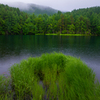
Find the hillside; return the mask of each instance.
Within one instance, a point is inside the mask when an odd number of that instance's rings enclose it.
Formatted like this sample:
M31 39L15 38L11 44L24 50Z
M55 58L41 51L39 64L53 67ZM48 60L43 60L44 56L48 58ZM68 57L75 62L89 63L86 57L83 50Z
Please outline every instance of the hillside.
M38 5L34 4L30 4L19 2L15 2L17 3L9 3L7 4L11 7L16 7L20 9L20 10L25 12L29 14L33 14L34 13L36 15L42 14L53 15L53 14L58 12L59 11L52 8L45 6Z
M76 11L76 9L71 12L72 15L73 13L73 16L77 16L81 15L82 16L86 16L90 18L92 14L100 14L100 6L96 6L94 7L87 8L77 9Z
M37 16L33 13L32 15L26 13L19 10L19 8L10 7L6 5L0 4L0 34L9 34L13 35L17 34L22 35L22 34L26 35L37 34L53 34L51 33L60 34L76 34L93 35L100 35L100 7L85 8L83 9L74 10L71 12L69 12L63 13L59 11L53 15L51 16L49 16L46 14L41 15ZM42 6L41 10L45 9ZM26 9L29 9L27 8L31 6L27 6ZM25 7L20 6L23 8Z

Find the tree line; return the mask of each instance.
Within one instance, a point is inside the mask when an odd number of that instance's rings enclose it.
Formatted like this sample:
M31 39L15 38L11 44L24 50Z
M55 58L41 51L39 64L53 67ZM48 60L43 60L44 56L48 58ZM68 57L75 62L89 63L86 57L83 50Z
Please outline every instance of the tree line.
M57 34L85 34L100 35L100 7L96 7L86 8L82 9L74 10L71 12L61 13L63 12L57 11L59 12L49 16L46 14L36 16L34 13L31 15L24 12L22 12L17 8L10 7L7 5L0 4L0 34L9 35L21 35L44 34L44 35L49 33L50 34L54 33Z

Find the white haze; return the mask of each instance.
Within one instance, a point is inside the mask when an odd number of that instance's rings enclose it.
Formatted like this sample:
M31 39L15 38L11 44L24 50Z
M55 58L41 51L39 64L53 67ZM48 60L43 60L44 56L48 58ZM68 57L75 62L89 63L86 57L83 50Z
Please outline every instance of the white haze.
M26 10L30 9L30 6L26 4L28 3L26 3L18 2L14 3L12 2L7 4L12 7L17 7L23 10L23 9Z
M41 5L51 7L58 10L65 11L71 11L75 9L84 8L98 6L100 6L100 0L0 0L0 3L9 4L10 6L12 2L17 2L29 3ZM12 6L16 7L16 5L19 7L23 7L22 8L24 7L20 4L22 3L19 4L17 5L18 4L14 5ZM24 5L26 8L27 10L28 6L26 5L27 6Z

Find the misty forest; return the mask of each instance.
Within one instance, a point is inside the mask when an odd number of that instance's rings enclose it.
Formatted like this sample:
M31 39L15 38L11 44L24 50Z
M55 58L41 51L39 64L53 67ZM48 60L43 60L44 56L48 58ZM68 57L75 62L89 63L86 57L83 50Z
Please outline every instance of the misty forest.
M71 12L61 13L63 12L59 11L57 13L49 15L47 14L43 14L37 15L33 13L30 14L26 12L18 10L20 9L18 8L10 7L7 5L0 4L0 34L7 35L33 35L37 34L41 35L50 34L81 34L92 35L96 35L96 36L100 35L100 7L96 7L86 8L82 9L74 10Z

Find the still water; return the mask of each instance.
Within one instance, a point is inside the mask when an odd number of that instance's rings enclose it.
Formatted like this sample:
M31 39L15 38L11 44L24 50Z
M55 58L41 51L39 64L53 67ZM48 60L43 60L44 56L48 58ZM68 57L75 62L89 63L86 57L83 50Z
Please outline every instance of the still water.
M80 58L90 67L93 69L96 74L96 76L100 83L100 37L77 37L59 36L0 36L0 74L7 73L5 74L9 74L9 68L15 63L19 63L22 59L26 59L31 56L32 57L40 56L43 53L50 53L55 51L56 52L61 52L66 55L70 55L75 57Z

